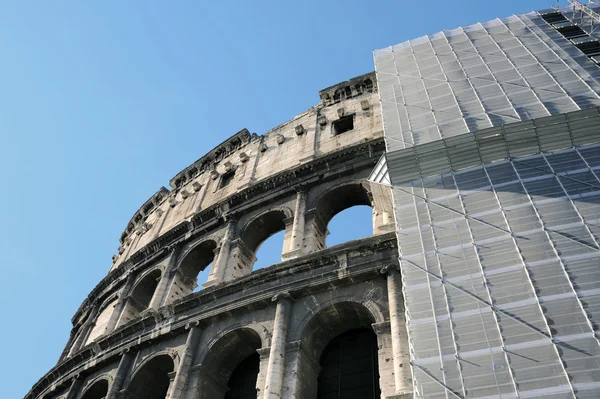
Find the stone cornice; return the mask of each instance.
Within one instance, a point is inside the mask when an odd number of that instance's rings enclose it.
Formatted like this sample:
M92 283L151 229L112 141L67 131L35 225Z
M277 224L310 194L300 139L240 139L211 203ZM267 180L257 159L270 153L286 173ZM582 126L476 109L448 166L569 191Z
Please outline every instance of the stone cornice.
M93 345L88 345L71 357L60 362L35 384L24 399L32 399L36 397L50 386L61 386L74 375L88 372L118 358L123 350L140 348L181 333L185 334L187 325L192 322L204 325L224 314L228 315L248 312L253 309L271 306L273 296L285 290L295 297L301 297L316 292L331 289L332 285L342 286L364 280L378 278L381 261L389 261L397 256L395 233L389 233L350 242L314 253L301 258L290 260L258 271L236 280L211 287L175 302L171 308L163 307L157 312L146 312L136 319L119 328L109 335L101 338ZM353 260L342 278L338 276L339 255L353 253ZM324 269L318 276L310 275L310 269ZM381 250L389 251L388 259L381 259ZM379 254L369 258L369 253ZM289 278L287 282L283 281L285 277Z
M343 101L343 100L359 96L365 93L371 93L377 91L376 77L375 72L370 72L363 75L355 77L347 81L339 83L324 89L319 92L320 97L323 105L328 106Z
M202 157L176 175L170 182L170 186L175 189L178 188L189 179L194 177L206 170L212 170L216 164L233 153L242 148L253 140L258 138L259 136L255 134L252 134L245 128L240 131L219 145Z

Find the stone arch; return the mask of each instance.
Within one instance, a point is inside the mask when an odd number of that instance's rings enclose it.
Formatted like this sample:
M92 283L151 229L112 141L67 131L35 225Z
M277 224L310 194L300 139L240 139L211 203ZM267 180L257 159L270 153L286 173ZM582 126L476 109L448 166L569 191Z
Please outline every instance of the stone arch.
M230 329L226 332L218 334L209 344L201 362L200 375L197 399L219 399L226 398L226 393L238 385L231 379L236 377L240 365L252 368L254 384L251 388L257 389L259 360L257 350L263 346L263 340L261 336L255 329L247 327Z
M255 252L262 243L263 242L272 235L279 231L285 230L286 223L285 221L293 217L293 213L288 207L278 207L263 212L256 215L245 224L241 230L240 237L246 246L250 251Z
M137 317L140 314L148 308L156 291L159 281L163 275L163 271L161 267L155 267L139 277L128 294L127 301L119 320L118 325L122 325Z
M341 183L330 188L312 201L311 206L313 218L313 232L315 240L316 249L321 249L326 247L326 237L328 233L328 226L332 219L338 214L350 208L357 206L367 206L374 208L369 182L364 180L354 180Z
M251 272L253 266L256 261L256 254L260 246L268 239L275 234L281 231L285 231L286 237L283 242L287 242L291 233L291 221L293 218L293 213L288 207L276 207L258 214L251 218L241 229L237 246L238 268L245 271L247 273ZM285 246L281 249L283 254Z
M350 339L367 334L367 345L372 345L370 355L375 363L371 372L378 373L376 336L372 324L383 321L383 314L375 303L368 301L364 303L344 298L340 298L323 304L316 312L312 313L301 322L294 335L296 339L300 340L305 350L298 365L298 370L304 377L303 385L308 388L303 390L299 397L306 398L317 398L319 383L323 384L320 374L323 369L329 372L327 363L322 363L323 357L330 353L331 345L337 345L340 338ZM379 389L378 384L374 390Z
M201 240L196 243L181 254L177 263L175 270L176 273L171 294L177 296L168 298L170 303L174 300L191 294L198 285L202 283L197 280L200 273L212 264L216 257L216 253L218 245L216 240L210 238Z
M125 390L124 399L162 399L166 398L171 382L172 373L176 370L176 366L175 357L169 352L164 351L155 354L141 362L135 369Z
M343 307L341 304L348 303L350 307L363 308L368 312L368 318L372 320L370 324L377 323L382 323L387 321L386 314L379 304L374 301L369 299L360 301L352 298L352 295L343 295L326 301L320 304L315 311L306 314L306 316L299 321L298 325L294 328L294 332L289 339L291 341L297 341L302 340L306 335L310 333L310 328L309 324L322 311L329 308L339 309Z
M96 378L89 382L80 395L78 399L104 399L108 393L108 390L112 380L109 376L105 375Z
M102 302L95 317L94 326L91 330L86 339L84 346L94 341L99 337L107 333L107 328L109 321L112 316L118 301L119 293L115 293Z

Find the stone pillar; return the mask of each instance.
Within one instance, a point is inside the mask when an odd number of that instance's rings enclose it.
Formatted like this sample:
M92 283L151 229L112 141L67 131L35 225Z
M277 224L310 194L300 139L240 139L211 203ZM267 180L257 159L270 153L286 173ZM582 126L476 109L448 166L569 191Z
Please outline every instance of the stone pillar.
M384 322L372 324L372 327L377 336L379 382L381 393L383 398L396 398L396 393L395 372L394 367L392 341L391 329L389 320Z
M110 317L106 327L104 333L107 334L113 331L117 325L120 318L122 312L127 302L127 297L135 280L135 274L132 272L130 272L118 298L118 301Z
M173 396L174 381L177 373L174 371L167 374L169 378L169 384L167 392L165 396L165 398L172 398Z
M177 260L180 250L179 245L173 245L168 248L170 255L169 259L158 284L148 307L150 309L157 309L164 305L164 302L166 298L166 292L170 285L172 281L173 274L172 272Z
M74 378L65 397L65 399L75 399L78 397L81 386L83 382L83 378L78 374Z
M242 239L238 238L230 244L228 261L223 270L218 283L230 281L236 278L250 274L257 259L254 253L246 245Z
M129 350L130 349L126 349L122 352L121 357L116 373L116 375L111 385L107 394L106 399L116 399L119 393L122 389L125 380L129 371L129 369L134 357L134 353Z
M305 212L305 224L308 224L310 235L305 236L303 247L303 249L306 244L305 253L310 253L324 249L326 246L326 238L328 234L327 224L325 223L317 212L315 208L314 208Z
M319 364L314 362L311 354L306 351L306 349L301 341L294 341L286 344L286 351L284 379L282 397L286 399L314 399L317 395L317 381L321 368Z
M191 368L195 351L197 347L201 336L202 330L198 325L198 321L190 323L185 327L189 330L185 346L179 365L172 388L170 391L169 399L180 399L183 395Z
M95 319L97 315L99 307L99 303L94 303L90 312L89 316L83 324L79 335L75 341L71 350L70 355L78 351L84 346L88 336L95 324Z
M388 265L381 270L382 274L386 275L387 283L390 318L390 325L392 340L392 347L396 393L397 396L408 394L412 394L412 375L410 365L410 361L408 343L408 337L404 312L403 297L401 290L401 285L400 274L398 265Z
M224 236L219 245L219 252L217 257L213 264L213 267L207 281L203 286L208 287L223 281L225 275L231 252L231 246L235 236L235 232L237 221L235 218L226 218L227 224Z
M305 218L307 194L304 187L299 187L297 190L295 211L294 216L292 230L292 236L288 248L286 248L286 259L291 259L304 255L303 247L305 224Z
M226 382L222 381L219 377L217 377L213 371L201 365L195 365L191 368L189 385L191 385L186 392L186 396L181 399L206 399L223 398L229 388L227 387Z
M264 395L265 382L268 369L269 360L270 354L270 347L265 347L256 350L259 355L259 372L257 376L256 390L258 398L262 398Z
M285 361L285 345L287 338L288 323L292 301L293 300L290 294L286 292L275 295L272 300L277 303L276 308L273 326L273 333L271 341L271 345L265 385L264 399L276 399L281 398L281 394Z

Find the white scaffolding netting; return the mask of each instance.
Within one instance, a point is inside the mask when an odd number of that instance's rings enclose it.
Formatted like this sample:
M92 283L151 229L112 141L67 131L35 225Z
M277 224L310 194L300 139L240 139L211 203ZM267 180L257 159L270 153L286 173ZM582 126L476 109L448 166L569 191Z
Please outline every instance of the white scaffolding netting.
M463 397L467 398L554 397L598 398L600 394L600 349L597 331L600 315L600 145L513 160L400 184L393 185L399 246L416 396L424 398Z
M440 140L518 122L593 108L600 105L600 68L572 42L535 12L442 32L374 52L385 133L389 164L379 163L370 180L392 186L415 392L417 398L600 398L600 168L600 145L592 144L563 150L537 150L537 154L425 177L435 167L450 169L442 159L427 159L423 154L455 151L458 140ZM574 129L582 129L593 144L598 119L591 115L574 118L569 126L556 124L540 133L547 136L523 138L522 146L554 140L552 128L574 137ZM499 131L477 138L480 152L509 148L512 157L517 141L503 141L508 132ZM563 8L563 14L579 23L590 23L582 15ZM466 159L476 153L466 151L451 164L481 164ZM535 123L524 122L522 131L540 128ZM496 147L481 149L486 142L496 140ZM394 155L410 153L416 145L413 158ZM419 160L412 168L406 159ZM600 30L589 27L592 37ZM566 148L559 143L552 148Z
M600 105L600 69L589 59L536 13L530 13L473 25L423 37L380 50L375 51L374 55L382 109L386 130L399 133L387 137L388 152L490 127L593 107Z

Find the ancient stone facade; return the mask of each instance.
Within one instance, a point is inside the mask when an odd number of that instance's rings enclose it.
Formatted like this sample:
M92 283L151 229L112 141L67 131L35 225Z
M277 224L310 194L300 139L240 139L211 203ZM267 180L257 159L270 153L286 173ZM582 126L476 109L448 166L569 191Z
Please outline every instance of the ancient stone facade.
M341 389L346 397L371 398L411 397L412 387L390 190L366 180L385 148L375 75L367 74L320 91L321 103L261 136L242 130L174 177L169 191L163 187L138 210L121 236L121 245L108 275L94 288L72 319L74 328L58 364L33 386L26 399L174 398L337 398ZM339 212L356 205L370 205L373 210L373 236L326 248L327 223ZM257 249L265 239L282 230L285 234L280 263L253 272ZM211 270L203 289L193 293L198 273L210 266Z

